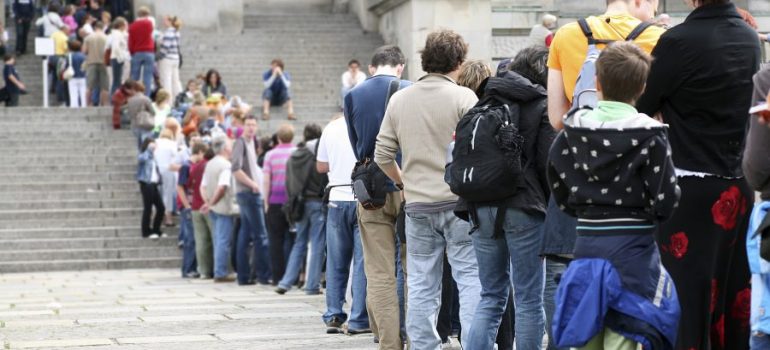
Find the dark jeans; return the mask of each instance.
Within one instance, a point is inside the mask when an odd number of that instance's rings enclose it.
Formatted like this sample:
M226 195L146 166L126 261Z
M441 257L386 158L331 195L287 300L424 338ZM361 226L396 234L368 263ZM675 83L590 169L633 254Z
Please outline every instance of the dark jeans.
M117 90L118 90L122 83L123 70L125 63L120 63L115 59L111 59L112 77L112 84L110 92L110 96L113 96Z
M262 195L249 192L242 192L237 194L237 200L240 207L241 229L238 234L236 249L237 271L238 283L246 283L255 278L261 283L267 283L271 276L269 258L269 246L265 223ZM253 251L249 252L249 243L253 243ZM251 255L251 262L248 256Z
M182 277L186 277L187 275L197 271L196 251L191 209L184 209L181 211L180 234L181 238L180 239L183 243Z
M143 201L143 210L141 222L141 227L142 237L147 237L154 233L159 234L165 210L159 191L159 184L155 183L149 183L139 182ZM152 230L150 227L150 220L153 205L155 208L155 216L153 221Z
M8 98L9 99L5 102L5 106L8 107L15 107L19 105L19 94L17 93L9 93Z
M293 241L289 231L290 226L282 210L282 204L269 204L266 218L268 231L270 256L272 272L272 279L274 286L282 279L286 269L287 260ZM288 245L289 249L285 249Z
M27 48L27 44L28 34L30 29L31 23L31 19L19 19L16 23L16 30L17 34L16 39L16 54L22 54L26 53Z

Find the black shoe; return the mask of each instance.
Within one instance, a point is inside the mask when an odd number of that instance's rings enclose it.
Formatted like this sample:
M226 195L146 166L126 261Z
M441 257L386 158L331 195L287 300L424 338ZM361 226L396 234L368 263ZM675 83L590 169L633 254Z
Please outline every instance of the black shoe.
M199 273L195 272L191 272L184 275L183 278L187 278L194 279L199 278L201 277Z
M352 335L368 334L372 333L372 330L368 328L362 329L352 329L348 328L347 333L349 335L354 336Z
M256 282L260 285L262 285L266 286L271 285L271 282L268 280L259 280Z
M244 282L238 282L239 287L240 286L244 286L255 285L257 281L251 280Z
M279 287L278 286L275 290L276 293L280 295L284 295L287 291L286 289Z
M326 333L329 334L338 334L342 333L342 331L341 327L343 323L340 319L336 317L332 317L330 321L326 322L326 326L327 328Z

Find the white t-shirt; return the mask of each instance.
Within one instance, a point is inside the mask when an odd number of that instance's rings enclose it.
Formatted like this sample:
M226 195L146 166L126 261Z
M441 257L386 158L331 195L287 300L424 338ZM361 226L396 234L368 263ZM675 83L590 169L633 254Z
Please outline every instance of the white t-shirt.
M330 186L351 184L351 174L355 165L356 161L355 155L350 142L346 122L344 118L340 118L331 122L323 131L318 148L317 161L329 163L330 170L328 174L329 182ZM351 186L334 187L330 194L330 201L355 201Z
M154 156L158 166L158 169L162 172L166 172L170 171L170 166L178 160L178 154L179 152L177 142L163 138L159 138L156 142L156 148L154 152Z
M357 74L356 73L355 84L351 84L352 79L350 70L347 70L341 77L343 89L349 90L358 85L364 82L367 78L366 74L359 70Z

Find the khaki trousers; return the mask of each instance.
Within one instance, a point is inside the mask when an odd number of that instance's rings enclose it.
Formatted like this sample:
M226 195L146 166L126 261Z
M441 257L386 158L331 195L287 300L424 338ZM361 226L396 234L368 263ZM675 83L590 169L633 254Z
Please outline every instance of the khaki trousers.
M212 224L208 215L204 215L198 211L192 211L192 217L196 249L196 259L198 263L198 273L202 276L213 277L213 255Z
M367 279L367 309L369 316L371 329L379 339L379 350L403 350L403 344L400 333L400 324L396 277L396 255L397 251L395 227L396 219L399 213L401 202L400 191L387 194L385 207L377 210L366 210L359 204L357 210L364 256L364 266ZM406 267L405 243L397 250L401 256L402 264Z

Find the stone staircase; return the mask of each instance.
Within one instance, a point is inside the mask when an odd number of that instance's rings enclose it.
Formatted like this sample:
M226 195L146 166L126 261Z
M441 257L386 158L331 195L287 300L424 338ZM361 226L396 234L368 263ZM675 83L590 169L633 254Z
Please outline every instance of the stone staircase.
M111 109L103 108L74 109L60 108L21 107L12 109L0 108L0 130L4 131L2 160L0 164L0 273L37 271L177 267L180 263L180 253L176 246L176 231L168 231L170 238L153 241L140 238L141 197L134 176L136 165L135 141L129 130L112 131L110 123ZM357 58L366 66L373 50L383 43L377 34L364 33L353 14L332 14L327 5L317 0L283 0L279 1L247 0L244 7L246 29L238 36L222 36L218 34L183 32L183 51L185 59L182 75L183 82L210 68L218 68L232 96L239 95L255 107L255 113L259 116L262 90L261 75L274 57L282 58L293 78L292 90L298 120L294 123L300 136L303 125L313 122L323 125L338 111L340 76L351 58ZM41 59L29 54L18 59L17 67L31 94L21 97L21 106L42 106ZM261 123L262 134L269 134L286 121L285 110L274 108L271 121Z
M81 109L20 107L0 109L0 130L4 131L3 159L0 163L0 273L13 272L153 267L177 267L181 256L176 246L176 233L169 231L169 238L154 241L140 238L139 226L141 211L141 200L134 177L136 162L135 140L130 132L125 130L113 131L109 122L111 110L104 108Z

